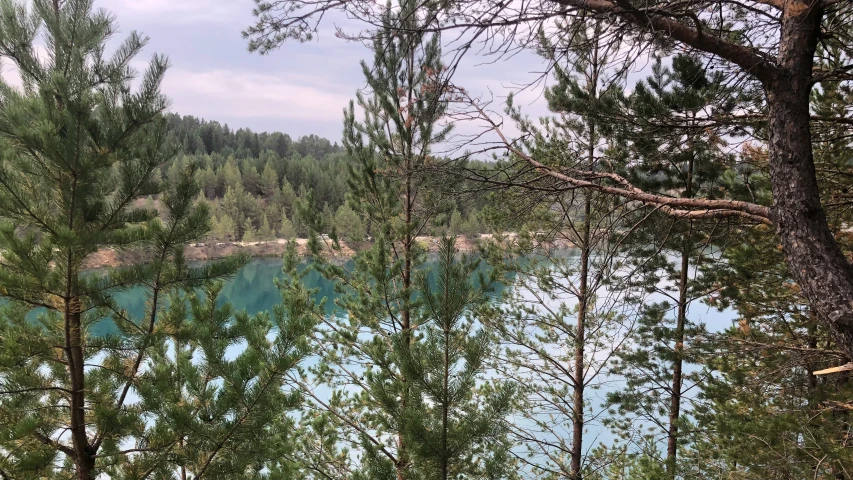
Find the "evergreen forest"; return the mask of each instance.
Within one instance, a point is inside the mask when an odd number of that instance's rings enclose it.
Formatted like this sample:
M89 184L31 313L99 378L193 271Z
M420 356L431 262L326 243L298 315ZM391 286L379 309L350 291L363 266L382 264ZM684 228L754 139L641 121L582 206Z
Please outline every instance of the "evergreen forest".
M150 52L147 35L123 28L104 0L0 0L0 328L0 480L853 480L853 3L849 0L584 0L484 1L253 0L243 5L253 20L242 32L246 57L311 46L323 29L336 28L334 40L362 48L360 86L340 109L340 139L253 130L173 110L164 82L173 67L167 52ZM509 61L524 54L541 66L540 78L501 98L466 86L465 68ZM258 271L249 245L277 245L274 276L264 280L275 292L275 304L259 309L235 308L235 284ZM532 90L548 114L534 116L520 97ZM188 253L200 247L223 249L201 261ZM89 268L95 256L116 259L100 268Z

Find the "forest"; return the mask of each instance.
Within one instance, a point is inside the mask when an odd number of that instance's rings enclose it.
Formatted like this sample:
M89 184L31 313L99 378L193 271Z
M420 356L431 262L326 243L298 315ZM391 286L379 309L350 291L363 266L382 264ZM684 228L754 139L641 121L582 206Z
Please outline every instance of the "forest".
M346 203L348 173L346 153L343 148L315 135L304 136L294 141L286 134L279 132L258 134L246 129L231 130L215 121L203 121L191 116L182 117L176 114L166 114L167 142L180 154L159 168L156 174L161 180L174 181L189 164L197 166L196 179L211 210L211 228L208 238L213 241L247 241L301 238L309 236L307 226L293 210L295 199L307 197L309 190L313 193L313 205L324 217L326 228L322 233L328 234L334 226L347 243L358 245L370 236L369 226ZM484 205L482 195L468 194L464 201L454 200L434 215L422 233L431 236L486 233L489 229L480 218L480 211ZM487 169L489 165L481 161L475 163Z
M250 53L264 54L312 40L331 18L347 18L335 38L364 45L363 85L342 108L341 140L255 131L173 112L162 86L171 66L165 52L140 60L149 38L119 29L118 19L95 0L0 0L0 56L19 76L0 75L0 479L544 480L853 479L853 202L853 3L847 0L542 0L532 2L257 0L242 37ZM549 82L530 84L548 105L548 115L532 118L513 94L502 100L467 89L456 72L468 62L500 62L522 51L541 60ZM274 277L257 279L259 260L242 253L200 263L186 259L186 247L203 242L252 242L262 239L287 243ZM275 304L251 310L234 294L266 282L275 290ZM136 262L91 270L85 261L102 251L134 251ZM476 240L476 252L460 251L459 240Z

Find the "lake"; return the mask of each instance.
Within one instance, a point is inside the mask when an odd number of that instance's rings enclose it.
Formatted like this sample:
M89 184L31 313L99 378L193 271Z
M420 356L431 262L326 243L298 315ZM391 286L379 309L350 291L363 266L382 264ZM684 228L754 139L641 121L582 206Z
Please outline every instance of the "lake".
M245 310L249 315L268 310L281 301L280 293L274 283L274 279L283 277L281 270L283 261L279 258L254 258L235 275L235 277L227 281L220 295L220 302L230 302L236 311ZM333 314L335 310L334 300L338 295L334 289L334 284L324 278L318 272L311 270L303 279L308 290L316 290L315 300L327 299L326 306L327 315ZM147 296L147 289L139 287L116 294L116 300L135 318L141 318L145 311ZM111 320L101 322L91 329L92 333L99 335L114 333L116 329ZM423 268L430 269L435 262L426 262ZM350 260L343 265L349 269L354 263ZM504 287L498 286L495 291L499 292ZM309 264L303 264L300 268L307 268ZM481 269L486 269L485 264L481 264Z
M268 310L281 301L280 293L274 283L274 279L283 277L281 270L281 258L260 258L252 260L227 282L220 295L220 301L231 303L236 310L245 310L250 314ZM691 306L690 316L693 321L705 323L711 331L719 331L731 326L737 312L730 311L718 311L695 301ZM315 271L310 271L304 278L307 288L316 290L315 296L316 300L327 298L326 313L330 315L334 313L334 300L337 296L333 283L326 280ZM144 313L147 298L144 289L138 288L119 293L117 300L137 318ZM608 444L614 441L615 437L597 421L587 424L588 438L590 444L601 442ZM600 390L587 390L587 398L592 408L597 410L605 394L617 386L619 382L610 383L614 379L605 377L602 381L606 386ZM104 334L115 332L115 328L110 321L104 321L93 329L93 333ZM568 251L563 254L570 258L576 256L576 252ZM661 301L664 297L652 296L648 301ZM435 264L428 261L424 268L428 269ZM352 262L348 262L348 267L352 267ZM231 349L240 347L232 345ZM307 263L301 267L307 268Z
M250 314L268 310L274 305L280 302L281 298L278 290L274 283L274 279L283 277L281 270L282 262L280 258L257 258L252 260L238 272L234 278L228 280L220 295L220 301L231 303L237 311L245 310ZM711 331L718 331L730 327L737 312L729 311L721 312L697 302L691 304L690 315L693 322L705 322ZM334 290L334 285L315 271L310 271L304 279L307 288L317 290L315 296L318 301L327 297L326 314L332 314L335 308L334 300L337 296ZM117 299L121 305L125 307L133 317L140 318L144 312L147 299L144 288L135 288L118 294ZM93 333L102 334L115 332L115 328L110 321L105 321L94 328ZM648 301L660 301L665 299L661 296L650 296ZM576 256L576 252L567 251L562 254L570 258ZM427 262L423 268L431 268L433 262ZM351 267L353 262L349 260L345 266ZM308 266L304 263L302 269ZM504 287L498 286L499 291Z

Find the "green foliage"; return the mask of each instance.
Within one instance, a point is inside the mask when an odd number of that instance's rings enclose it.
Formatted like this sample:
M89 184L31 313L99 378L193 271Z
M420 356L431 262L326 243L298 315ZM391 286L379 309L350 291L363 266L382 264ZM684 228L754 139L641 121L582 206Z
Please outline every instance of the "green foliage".
M267 241L275 239L275 232L271 229L270 223L266 214L263 214L261 225L258 231L258 237L260 240Z
M156 54L141 75L132 68L147 40L134 32L114 44L115 20L88 0L0 0L0 55L20 72L21 86L0 81L0 479L321 479L390 480L564 478L595 480L850 478L851 374L814 375L815 371L848 361L787 270L773 231L693 209L689 214L665 199L735 199L771 206L764 96L717 68L714 61L681 52L653 61L652 75L627 90L622 50L612 48L612 22L596 19L580 30L551 16L536 46L553 66L556 82L543 93L553 114L536 125L509 101L507 112L522 132L507 155L493 163L435 158L436 145L447 142L452 129L450 102L461 98L442 62L441 14L470 12L467 5L401 2L359 12L382 24L370 37L374 61L361 63L367 87L345 111L343 146L311 134L298 139L170 114L159 90L168 62ZM853 253L849 114L853 91L845 81L819 81L816 75L810 103L816 176L827 221L843 252ZM247 261L241 257L193 266L184 259L184 245L198 241L274 240L309 236L310 268L298 264L295 241L288 243L279 288L282 303L256 315L237 312L219 297L223 282ZM494 268L485 276L479 263L457 255L452 238L442 240L434 270L418 235L477 236L490 228L515 230L504 244L483 246ZM283 28L273 12L300 12L296 3L259 2L251 48L268 51L289 36L311 38L305 18ZM842 29L822 34L815 71L844 75L851 55L838 40L850 32ZM697 301L738 313L731 328L709 332L695 319ZM335 282L336 310L332 316L304 285L311 271ZM85 267L112 251L138 262L92 272ZM600 420L618 436L613 445L591 445L587 432ZM141 315L123 308L120 293L141 290L147 302ZM844 24L842 1L821 12L831 24ZM340 240L369 246L346 264ZM497 278L510 286L500 305L489 305ZM593 393L612 379L604 406ZM555 245L577 247L577 255L553 254ZM651 208L635 189L658 196ZM531 167L531 157L559 175Z
M453 239L445 238L441 243L435 272L418 272L417 289L423 300L423 313L416 340L410 344L402 334L394 338L394 355L410 387L402 416L403 428L408 439L414 464L421 478L438 479L481 477L489 472L505 478L511 476L504 458L508 449L506 417L512 412L513 389L511 383L496 381L490 386L481 385L487 370L487 359L494 345L486 331L481 328L475 331L476 310L487 302L492 282L482 275L476 280L471 276L477 271L478 263L465 259L457 260Z
M237 231L235 222L231 217L223 213L221 217L216 222L213 229L214 239L222 241L234 241L237 237Z
M416 275L427 257L414 238L432 224L437 198L430 193L430 182L417 172L431 161L431 146L445 139L450 127L440 125L447 105L443 93L439 36L396 35L390 25L401 24L414 27L425 18L412 2L403 1L399 11L389 10L384 20L387 28L374 41L374 65L362 64L371 95L358 94L357 100L364 113L364 122L356 122L354 104L345 113L344 143L349 169L347 205L339 208L330 222L330 209L319 216L315 198L310 195L297 201L298 217L313 231L310 243L314 268L336 284L337 306L347 317L330 317L315 339L320 360L304 381L306 385L325 384L333 390L328 400L313 395L313 409L333 420L339 442L356 450L358 462L345 462L354 479L402 478L412 480L478 475L494 478L512 477L503 421L510 408L510 390L485 382L484 357L490 347L487 335L471 333L477 321L472 311L483 300L489 282L482 282L477 292L468 288L473 264L453 260L452 242L447 241L438 275L454 293L424 288L425 273ZM365 222L376 239L369 249L358 253L350 266L329 261L320 251L330 245L332 254L339 250L338 233L350 242L363 240ZM327 465L313 450L305 453L308 465ZM328 240L315 234L332 230L333 234ZM436 397L437 385L446 386L445 393ZM322 436L311 444L323 443Z
M242 242L253 242L257 241L257 233L252 222L250 218L246 218L242 230Z
M694 365L700 362L697 343L706 335L704 326L694 321L694 300L705 297L713 288L703 276L695 273L698 265L714 260L710 243L724 241L726 230L698 221L641 209L634 216L641 222L627 245L633 262L628 275L634 287L658 296L660 300L640 297L637 328L629 348L623 349L613 371L625 378L624 387L607 395L607 403L619 414L606 422L628 442L651 442L656 438L665 438L668 479L678 476L677 457L690 443L691 415L698 391L707 375ZM696 129L697 123L707 109L716 108L729 113L738 103L738 91L727 87L722 75L709 73L699 59L685 55L676 55L669 69L659 60L653 67L653 75L638 83L633 93L624 100L624 108L639 121L621 126L613 154L625 157L624 175L635 185L648 191L686 198L719 198L731 195L725 188L724 175L734 166L734 156L723 153L718 132Z
M462 222L463 222L461 213L458 210L454 209L451 215L448 228L448 233L452 236L456 236L462 234Z
M279 225L278 234L279 238L288 239L288 240L296 238L296 231L292 223L287 216L285 212L282 212L281 220Z
M284 448L265 442L267 436L286 439L290 422L283 413L297 405L298 395L281 389L285 375L306 355L305 337L313 326L293 288L285 296L287 304L254 318L215 304L219 286L211 281L231 275L247 261L242 256L192 267L184 261L183 246L206 237L210 228L208 203L199 201L199 168L189 157L174 160L162 184L157 170L172 156L163 115L167 101L158 91L168 62L155 55L142 76L134 82L132 62L147 41L134 32L108 57L103 46L117 28L110 13L93 9L91 0L38 1L26 8L8 1L0 2L3 24L0 48L19 68L24 88L14 88L0 79L0 148L4 157L0 170L0 289L4 302L0 319L0 472L5 478L93 479L104 473L112 478L171 478L186 469L196 478L259 478L262 468ZM140 263L95 271L84 270L93 253L130 248L139 253ZM116 295L132 288L143 289L148 301L142 316L124 310ZM137 207L137 201L156 195L158 210ZM94 326L112 323L114 334L95 335ZM235 356L226 355L226 347L242 342L247 347ZM49 55L35 54L45 44Z
M348 242L353 244L363 242L367 234L366 229L362 220L357 213L345 204L340 207L335 214L334 219L334 225L339 237Z
M260 185L261 190L264 196L270 197L279 191L279 182L278 175L272 166L270 162L267 162L264 167L263 173L261 174Z
M284 292L287 303L278 304L270 311L250 316L243 312L233 312L229 304L216 305L222 283L214 283L188 295L172 294L153 337L149 368L134 387L140 398L137 409L147 418L145 428L135 433L140 454L116 462L103 469L113 478L133 478L149 471L164 478L171 478L176 469L192 478L260 478L260 470L276 462L292 437L293 422L284 414L300 405L299 391L285 389L286 374L302 361L308 352L307 337L315 325L304 291ZM240 353L228 355L227 350L241 344ZM104 451L109 455L113 452L105 444Z
M287 148L274 149L286 135L280 133L258 134L242 129L235 132L214 122L201 122L193 117L179 117L167 114L167 142L182 148L185 154L167 163L166 176L173 175L182 167L192 163L203 165L196 174L214 217L221 218L227 214L237 225L236 238L241 238L248 217L259 230L265 213L274 231L281 229L279 219L284 212L295 224L296 233L303 238L308 235L308 229L301 221L294 208L297 198L306 199L308 190L314 193L314 207L329 208L323 232L328 233L337 225L336 214L346 202L350 164L345 159L340 148L314 136L304 137ZM428 206L438 214L430 220L431 225L422 227L424 234L439 234L448 224L449 216L442 216L440 209L456 208L460 213L464 234L473 235L484 232L486 228L476 217L476 208L481 207L484 201L464 202L446 198L438 202L434 194ZM219 130L216 136L227 140L211 152L186 150L185 138L195 138L199 131ZM359 222L347 211L357 206L349 205L344 209L347 227L356 227L353 231L364 235L346 235L349 242L363 242L369 219ZM257 136L260 143L256 155L252 149L236 147L243 137ZM218 240L226 240L225 235L214 234ZM436 231L430 228L434 225L440 228ZM160 175L160 168L153 175Z

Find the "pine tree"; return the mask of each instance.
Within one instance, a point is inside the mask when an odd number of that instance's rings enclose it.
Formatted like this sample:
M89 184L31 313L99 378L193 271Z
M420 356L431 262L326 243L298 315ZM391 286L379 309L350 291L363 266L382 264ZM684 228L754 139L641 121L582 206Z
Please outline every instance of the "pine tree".
M218 218L215 231L215 236L218 240L225 241L236 241L237 237L237 231L235 222L229 215L224 214Z
M431 147L445 138L451 127L440 124L446 110L438 36L393 34L392 25L417 26L429 14L410 1L404 0L398 9L389 9L384 20L388 28L374 40L374 65L362 64L371 95L356 97L365 115L363 123L356 121L354 104L345 113L344 141L350 168L348 207L368 223L376 240L371 249L358 253L351 268L321 259L319 239L313 235L310 244L315 256L314 265L325 277L334 280L341 296L335 301L340 309L348 313L346 318L330 317L325 321L330 328L322 330L317 340L322 360L305 381L306 392L314 392L312 385L323 382L333 388L331 399L313 398L314 407L331 415L346 442L359 446L360 463L353 466L353 479L380 479L393 475L399 480L429 479L438 457L427 452L426 440L423 429L429 419L421 417L421 428L409 420L417 408L425 403L424 392L408 378L403 363L414 367L412 345L418 342L412 329L426 321L422 302L415 294L415 272L424 261L425 253L414 240L432 222L431 212L436 211L418 170L430 161ZM476 438L477 429L469 428L468 445L481 445L473 451L457 452L452 460L443 449L446 465L469 465L467 472L483 471L495 452L484 451L483 439ZM312 232L328 231L328 226L318 222L313 197L300 201L300 218L310 223ZM462 404L448 414L458 419ZM337 250L337 234L332 234L331 247Z
M261 179L260 181L262 194L267 197L272 197L276 192L280 191L279 184L278 175L270 162L267 162L261 175Z
M315 306L299 280L295 248L290 246L284 264L285 281L281 282L282 303L276 304L271 310L250 316L243 312L234 312L229 304L217 304L222 283L208 283L198 292L170 295L169 307L152 339L151 366L135 388L140 398L139 409L146 413L147 425L137 440L138 453L113 463L103 469L112 478L136 478L155 475L165 478L258 478L258 471L276 467L293 442L293 421L285 414L298 408L301 400L300 392L287 387L287 377L309 352L307 338L315 326ZM226 355L226 349L235 343L246 343L237 355Z
M240 205L243 194L242 186L236 189L229 186L226 190L221 202L222 212L233 220L242 224L242 220L243 216L241 210Z
M335 222L335 216L329 204L325 203L322 210L321 215L322 216L320 224L324 226L323 233L331 233L334 228Z
M292 216L294 203L296 200L297 196L290 182L284 177L280 190L274 194L273 203L285 213Z
M630 430L639 425L666 425L666 449L665 462L668 478L678 477L678 451L686 442L682 433L688 423L686 414L693 397L684 394L699 389L702 375L685 367L697 358L691 355L691 342L702 334L704 327L690 320L690 306L710 289L695 272L698 266L710 258L709 244L720 239L724 229L697 219L681 219L643 212L644 225L635 232L631 254L637 266L631 275L637 279L636 284L660 295L664 301L643 305L633 349L624 351L617 372L626 377L626 388L610 396L609 402L618 406L621 413L638 415L639 419L628 417L618 427ZM714 108L721 114L733 110L738 100L738 92L727 87L721 74L708 74L699 59L685 55L677 55L668 69L659 59L653 68L653 75L637 85L627 102L632 114L641 120L624 132L628 143L625 154L636 160L627 162L625 176L648 191L669 192L682 198L713 198L723 195L724 174L731 168L734 159L720 150L721 139L713 130L695 128L705 111ZM657 418L661 410L666 412L665 419Z
M208 199L212 199L217 197L218 189L218 178L211 164L208 164L203 172L202 181L203 192Z
M458 209L454 209L450 217L449 224L449 236L456 237L462 233L462 216Z
M483 227L480 222L478 216L478 212L472 209L468 214L467 218L462 222L459 229L460 233L472 238L477 237L479 233L482 233Z
M231 155L229 155L223 167L223 177L226 189L230 188L236 190L244 190L245 188L243 181L242 174L238 166L235 158Z
M296 238L296 231L292 223L285 212L282 211L280 223L278 230L278 237L281 238L290 240Z
M701 392L701 403L695 414L699 435L695 446L685 453L694 478L740 478L747 479L794 478L849 478L849 465L853 464L850 449L842 447L850 432L849 399L853 388L847 372L816 376L812 373L844 362L834 338L809 305L787 269L776 239L760 228L741 227L734 232L718 263L706 266L702 272L722 289L712 298L713 306L734 308L738 316L732 327L708 337L702 356L705 369L713 374ZM812 134L817 141L814 149L820 184L826 196L829 224L838 227L850 221L850 211L845 205L850 186L850 166L847 160L853 152L846 130L840 126L816 125ZM812 111L819 116L845 115L853 92L834 84L826 84L812 94ZM770 198L770 186L767 177L747 171L744 175L727 175L728 184L746 200ZM743 151L743 167L755 168L766 162L766 150L752 141ZM829 62L837 61L838 49L829 49L823 53ZM841 241L841 246L848 252L851 244Z
M172 160L170 163L165 175L167 183L174 183L178 181L180 177L183 173L185 166L189 164L188 158L184 156L179 156Z
M491 281L481 274L477 279L474 275L479 263L456 258L455 240L445 237L441 243L437 265L434 272L418 272L416 286L423 299L423 309L417 341L410 343L401 335L394 337L394 353L410 386L402 418L413 461L420 478L446 480L458 478L511 478L514 472L509 471L506 417L512 412L514 392L511 383L496 381L487 386L482 385L487 369L487 359L495 345L484 329L474 331L477 320L477 309L489 301ZM382 386L372 385L378 391ZM376 377L368 377L368 383Z
M269 220L265 213L262 218L262 222L260 227L258 231L258 239L267 241L275 239L275 233L272 229L270 225Z
M365 325L377 335L376 340L392 332L401 332L404 344L411 341L413 298L413 272L423 260L413 239L428 221L417 213L419 205L417 168L426 162L430 147L444 138L449 130L438 123L446 108L440 84L441 71L439 37L435 35L429 38L419 33L401 36L394 33L392 25L418 25L425 13L417 11L414 1L403 0L397 14L390 9L384 20L388 28L374 42L374 62L372 68L363 62L362 67L372 97L365 97L359 92L357 99L366 116L363 123L356 122L353 104L345 113L344 145L352 162L349 184L352 208L378 229L375 247L357 263L353 273L363 286L359 296L345 301L350 312L350 329ZM373 344L365 353L370 363L380 368L373 374L377 385L387 381L401 401L388 403L382 401L383 392L365 388L361 400L379 408L379 423L374 426L380 433L395 436L395 448L384 453L393 464L398 480L407 479L411 468L407 443L400 416L405 409L408 386L399 364L382 359L389 353L379 344ZM371 301L357 312L356 305L367 300L371 278L391 294L382 304ZM389 136L384 126L384 118L392 122L394 132ZM346 272L333 272L333 276L345 276Z
M242 242L255 242L257 239L257 233L254 227L254 225L250 218L246 218L243 224L242 229L242 236L241 238Z
M261 182L261 177L254 164L251 163L248 158L243 158L240 164L240 171L245 191L251 195L255 195L262 193Z
M524 218L523 229L535 229L534 233L522 231L518 248L499 249L492 262L517 273L499 314L493 316L491 326L506 347L496 361L497 370L518 382L524 398L518 438L529 452L528 465L541 478L582 479L609 460L588 455L592 448L585 434L605 412L590 401L591 391L606 383L610 359L620 350L632 324L623 307L627 294L614 276L622 263L623 232L631 230L623 221L629 209L596 192L559 191L531 196L529 185L542 185L537 173L530 174L524 166L515 174L513 159L507 160L510 182L520 185L503 196L491 216ZM580 32L565 44L551 45L543 38L541 51L547 55L562 51L568 58L555 68L556 84L545 92L553 116L541 119L539 128L515 109L508 110L524 134L525 148L547 161L563 163L567 168L594 172L611 168L606 159L614 134L611 117L622 94L620 77L610 70L615 54L600 43L606 25L597 22L588 32ZM553 254L550 243L574 245L578 255Z
M166 296L201 284L205 280L234 272L242 258L191 268L183 261L182 246L205 235L210 225L206 205L193 202L199 191L194 182L195 170L190 165L174 175L166 189L152 181L157 170L172 154L167 148L162 112L167 103L158 90L168 62L156 55L133 90L130 64L147 40L132 32L111 57L105 56L104 43L117 29L111 16L103 10L94 11L89 0L71 0L64 2L34 1L30 10L10 2L1 3L3 23L0 48L19 68L24 89L17 89L0 80L3 109L0 113L0 135L4 161L0 173L0 248L3 252L0 289L7 302L0 325L0 360L3 475L18 478L68 478L91 479L120 462L131 461L122 446L145 431L145 412L129 404L130 390L144 382ZM113 268L101 273L83 272L86 260L103 248L120 249L138 247L147 255L143 264ZM149 301L144 318L134 318L116 303L115 293L136 286L147 289ZM134 208L134 200L158 193L165 220L154 211ZM93 324L111 319L120 335L97 338L91 331ZM50 54L35 55L41 39Z
M366 230L363 222L359 215L344 203L336 212L334 218L334 226L339 237L351 244L356 244L364 241L366 234Z

